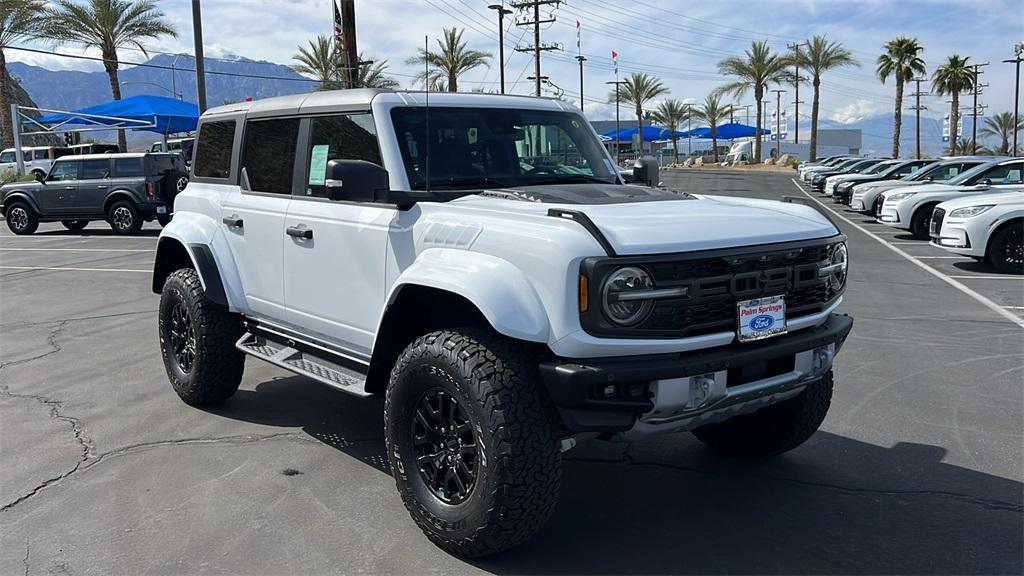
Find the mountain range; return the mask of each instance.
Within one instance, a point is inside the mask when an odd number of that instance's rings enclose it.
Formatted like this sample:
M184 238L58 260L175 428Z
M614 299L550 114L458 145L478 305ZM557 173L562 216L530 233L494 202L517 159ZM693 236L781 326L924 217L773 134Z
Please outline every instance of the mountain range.
M236 56L224 59L205 59L207 102L210 107L231 102L307 92L316 88L317 83L283 65ZM87 72L68 70L57 71L18 62L8 62L9 72L40 107L59 110L74 110L111 100L111 90L108 78L104 71ZM124 66L119 73L123 98L140 94L177 95L185 100L194 101L196 92L195 59L187 54L159 54L148 60L146 64L162 67ZM841 123L822 118L819 128L849 128L862 130L862 153L890 154L894 119L891 114L880 114L848 123ZM922 151L933 156L939 155L945 145L941 140L942 122L939 118L921 117ZM901 137L901 151L911 152L915 147L914 116L905 112ZM152 134L134 134L129 141L135 143L156 140ZM800 129L801 140L806 140L810 133L809 126L802 123ZM969 135L971 126L969 117L964 120L964 131Z

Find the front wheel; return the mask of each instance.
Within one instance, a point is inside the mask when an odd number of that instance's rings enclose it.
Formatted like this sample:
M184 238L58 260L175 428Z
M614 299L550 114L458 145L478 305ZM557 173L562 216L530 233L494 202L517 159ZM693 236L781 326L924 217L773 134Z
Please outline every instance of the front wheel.
M38 217L34 211L26 204L22 202L18 202L10 205L6 211L6 222L10 231L17 235L30 235L35 232L38 227Z
M64 220L60 222L65 228L71 231L79 231L85 229L89 222L88 220Z
M164 283L159 306L159 332L161 353L168 377L175 391L186 404L197 406L221 401L235 394L240 383L244 366L244 354L235 348L235 344L244 332L240 317L217 307L207 300L197 272L192 269L181 269L171 274Z
M1018 221L1003 226L994 233L990 240L988 254L990 262L999 272L1020 274L1024 272L1024 222Z
M820 379L810 384L795 397L767 407L751 414L738 416L724 422L702 426L692 431L695 436L715 451L729 456L745 458L767 458L793 449L802 444L816 432L825 418L831 402L833 387L833 374L831 370Z
M930 239L930 234L929 228L930 226L932 213L934 209L934 205L926 205L916 210L911 217L910 230L914 237L920 239Z
M465 557L481 557L520 545L544 526L557 500L561 473L561 456L556 437L556 411L542 387L535 360L515 343L483 329L435 331L418 339L403 352L392 371L385 401L385 428L388 457L399 493L416 523L430 540L446 551Z

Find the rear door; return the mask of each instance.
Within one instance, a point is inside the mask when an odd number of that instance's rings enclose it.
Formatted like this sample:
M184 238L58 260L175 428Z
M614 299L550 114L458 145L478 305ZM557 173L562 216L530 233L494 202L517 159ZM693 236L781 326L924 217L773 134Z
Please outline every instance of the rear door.
M284 221L291 199L299 123L299 118L247 120L243 135L239 163L240 185L221 200L222 223L240 273L247 304L252 314L267 319L286 322L283 274L283 246L286 240ZM234 121L206 123L201 127L194 170L196 176L204 176L209 158L210 142L219 138L214 130L228 131L216 124L231 124L230 132L234 133ZM230 152L231 141L226 141Z
M84 215L102 214L105 200L111 188L110 158L96 158L94 159L86 159L81 161L81 173L78 185L76 201L77 212Z
M76 197L81 164L80 160L62 160L54 163L43 185L36 190L36 197L45 216L67 215L72 214L76 211Z

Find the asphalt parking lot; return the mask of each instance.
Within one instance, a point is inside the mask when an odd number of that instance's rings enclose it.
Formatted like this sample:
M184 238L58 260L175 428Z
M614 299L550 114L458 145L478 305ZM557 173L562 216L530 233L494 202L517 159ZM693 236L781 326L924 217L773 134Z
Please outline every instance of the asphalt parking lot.
M138 238L116 237L100 222L77 234L47 223L31 238L0 231L0 574L81 574L562 573L1022 573L1024 552L1024 326L1024 278L1002 275L875 223L838 211L850 245L851 279L842 309L856 318L854 330L836 364L836 389L831 412L819 433L797 450L766 463L743 463L714 456L688 434L632 443L584 442L566 454L561 500L548 527L526 546L497 557L467 563L440 552L423 537L404 510L384 461L380 400L358 400L249 358L240 392L223 405L200 411L180 403L167 382L156 343L157 296L150 292L150 270L158 229L150 224ZM770 198L805 195L788 174L693 171L664 174L665 184L689 191Z

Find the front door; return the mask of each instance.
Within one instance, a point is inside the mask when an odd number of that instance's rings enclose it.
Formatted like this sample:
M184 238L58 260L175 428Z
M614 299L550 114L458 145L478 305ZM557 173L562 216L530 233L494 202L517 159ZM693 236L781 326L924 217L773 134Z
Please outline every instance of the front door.
M76 202L77 212L82 215L89 215L102 214L105 200L110 191L111 182L110 175L111 159L87 159L82 161L81 176L78 182L78 186Z
M221 203L223 226L240 275L249 312L259 318L281 322L287 322L284 302L283 259L282 251L286 241L284 221L292 199L293 175L300 119L289 119L253 120L246 123L240 163L241 185L227 195ZM203 125L204 132L216 122ZM201 152L203 134L199 134Z
M285 295L290 323L305 328L355 352L369 355L384 304L385 292L385 266L389 227L396 215L396 209L376 204L328 200L325 182L327 161L334 159L353 159L382 164L372 116L368 113L314 117L306 120L309 137L300 156L302 162L300 187L287 213L285 228L294 234L286 237L284 248L284 271Z
M45 181L36 192L36 196L44 216L56 216L73 214L76 209L75 203L78 186L78 180L81 162L76 160L56 161Z

